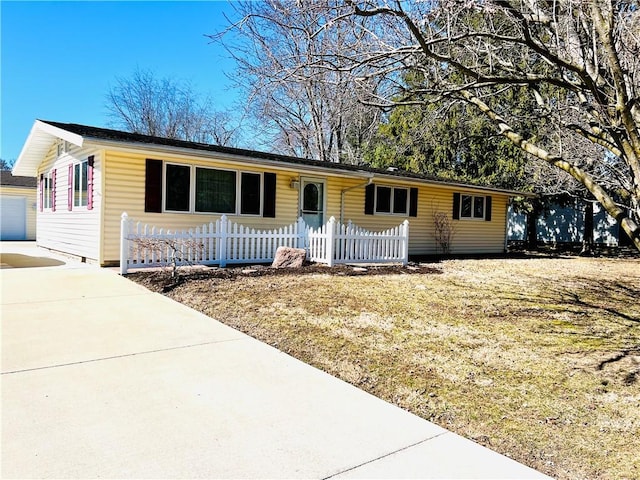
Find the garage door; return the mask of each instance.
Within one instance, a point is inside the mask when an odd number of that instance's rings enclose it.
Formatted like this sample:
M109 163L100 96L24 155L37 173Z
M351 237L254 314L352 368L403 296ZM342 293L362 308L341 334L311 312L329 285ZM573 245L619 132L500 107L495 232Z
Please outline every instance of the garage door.
M7 197L5 196L0 199L0 240L26 240L26 197Z

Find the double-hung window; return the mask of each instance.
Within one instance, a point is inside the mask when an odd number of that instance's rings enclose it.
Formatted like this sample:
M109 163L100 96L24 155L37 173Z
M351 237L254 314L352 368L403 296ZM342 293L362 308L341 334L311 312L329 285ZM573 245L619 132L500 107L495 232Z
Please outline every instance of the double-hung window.
M169 211L186 212L190 212L190 198L191 170L190 166L171 164L166 164L165 175L165 210Z
M407 215L408 212L409 202L408 188L376 185L375 206L375 212L381 214L392 214Z
M73 206L78 207L83 206L87 206L88 194L88 161L86 160L82 162L74 164L73 171Z
M245 215L261 215L261 200L263 196L262 189L262 175L258 173L242 172L241 174L240 197L240 214Z
M485 219L485 196L460 195L460 218L473 219Z
M54 193L53 179L54 177L52 172L49 172L42 177L42 183L43 195L42 199L43 203L43 207L46 209L52 209L53 207L54 201L53 197Z

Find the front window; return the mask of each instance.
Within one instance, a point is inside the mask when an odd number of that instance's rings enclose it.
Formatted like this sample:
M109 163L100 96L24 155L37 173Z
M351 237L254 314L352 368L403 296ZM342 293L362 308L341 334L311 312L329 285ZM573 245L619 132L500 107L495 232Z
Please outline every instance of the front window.
M261 175L256 173L243 172L241 175L240 213L248 215L260 215L261 211Z
M236 209L236 172L232 171L203 168L196 168L196 188L195 193L196 199L195 208L196 212L219 213L235 213Z
M484 204L485 200L484 197L476 197L478 196L474 197L474 212L473 214L474 218L484 218Z
M171 212L200 213L256 215L262 215L263 173L245 172L204 167L164 163L164 211Z
M190 208L190 185L191 167L182 165L167 164L165 174L165 209L169 211L188 212Z
M406 215L408 211L408 201L409 197L407 188L383 186L376 185L376 197L375 212L383 214L397 214Z
M407 215L408 197L408 190L405 188L393 188L393 213Z
M88 180L87 176L88 170L88 161L84 161L74 165L74 172L73 205L77 207L80 206L87 206L88 192Z
M483 196L461 195L460 212L460 218L475 219L484 219L485 213L485 197Z

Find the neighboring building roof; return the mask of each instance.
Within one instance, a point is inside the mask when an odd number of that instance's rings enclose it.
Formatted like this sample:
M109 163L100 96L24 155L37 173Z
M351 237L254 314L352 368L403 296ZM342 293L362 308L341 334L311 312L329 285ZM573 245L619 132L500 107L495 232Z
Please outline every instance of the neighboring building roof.
M386 170L373 168L368 166L326 162L315 160L237 148L178 140L70 123L36 120L34 125L13 170L17 173L35 173L39 164L55 138L61 138L81 147L85 141L117 143L132 147L146 145L151 148L156 147L214 153L226 156L231 156L246 160L259 160L267 164L287 164L331 171L348 172L370 178L376 176L397 177L429 183L464 187L499 192L514 195L529 195L521 192L478 185L469 183L446 181L430 176L399 170Z
M3 186L34 188L37 186L37 181L35 177L20 176L16 176L12 175L11 171L5 170L0 170L0 185Z

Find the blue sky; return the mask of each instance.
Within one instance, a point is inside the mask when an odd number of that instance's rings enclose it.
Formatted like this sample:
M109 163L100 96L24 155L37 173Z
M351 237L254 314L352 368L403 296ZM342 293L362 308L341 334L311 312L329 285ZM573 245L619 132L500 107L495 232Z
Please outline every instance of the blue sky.
M130 77L137 68L154 72L159 77L170 77L191 83L195 91L214 100L216 109L229 108L238 98L238 92L230 88L230 82L224 75L233 73L234 64L222 47L203 36L220 31L227 25L222 12L232 13L232 7L225 1L109 1L99 2L77 1L1 1L0 5L1 37L1 78L0 91L1 113L0 158L7 160L16 159L35 119L41 119L108 127L108 118L105 107L105 95L118 77Z

